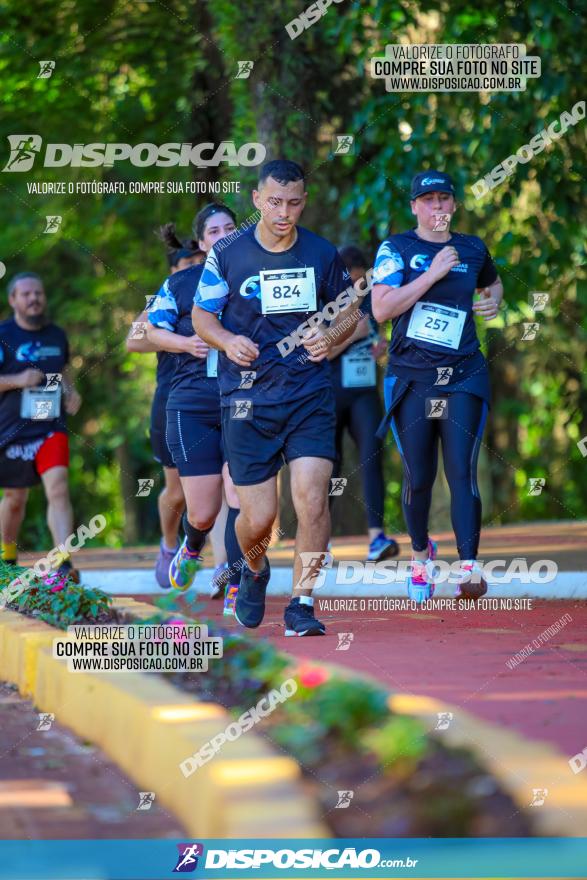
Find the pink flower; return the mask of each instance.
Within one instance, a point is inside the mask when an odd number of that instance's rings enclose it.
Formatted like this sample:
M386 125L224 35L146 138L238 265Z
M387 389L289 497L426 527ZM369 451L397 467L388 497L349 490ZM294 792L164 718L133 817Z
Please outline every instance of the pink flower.
M302 667L298 672L298 678L301 685L307 688L314 688L319 686L328 680L329 676L327 671L320 667Z
M66 584L66 579L62 579L62 580L58 582L53 586L51 587L50 592L52 593L60 591L65 588Z

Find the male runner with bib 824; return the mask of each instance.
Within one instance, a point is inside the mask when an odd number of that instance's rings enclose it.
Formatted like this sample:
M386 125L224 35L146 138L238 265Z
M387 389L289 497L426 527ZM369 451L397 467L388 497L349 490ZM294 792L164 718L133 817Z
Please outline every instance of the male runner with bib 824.
M254 629L262 622L270 570L265 552L277 512L277 474L284 462L290 465L292 497L297 519L292 598L284 613L286 635L322 635L326 628L314 617L312 589L327 551L330 529L328 491L335 451L335 407L327 355L331 346L351 335L361 315L348 289L353 290L348 273L334 245L297 224L306 202L303 170L295 162L277 159L263 166L253 200L262 218L235 238L219 243L209 253L194 300L193 318L195 331L210 345L220 350L218 371L221 394L223 436L231 472L242 507L235 527L246 562L242 569L235 613L240 624ZM301 553L310 553L316 561L303 567ZM301 345L283 346L283 339L296 337ZM328 327L320 312L334 318ZM337 306L343 300L347 308L343 313Z

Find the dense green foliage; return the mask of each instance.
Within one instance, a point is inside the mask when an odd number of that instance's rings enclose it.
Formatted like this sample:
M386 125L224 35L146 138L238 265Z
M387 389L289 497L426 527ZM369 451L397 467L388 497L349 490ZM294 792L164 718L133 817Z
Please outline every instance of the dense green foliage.
M506 291L507 311L483 336L493 375L494 404L482 460L486 522L586 516L586 462L576 445L587 433L587 397L582 382L587 308L580 195L585 123L579 123L485 198L475 201L470 186L580 99L581 34L586 3L552 4L545 0L493 2L390 3L373 0L331 6L323 18L292 42L283 27L308 4L286 0L268 14L264 6L227 0L129 4L115 0L100 3L36 0L26 6L13 2L3 5L0 63L5 111L0 126L3 165L7 156L7 134L40 133L45 143L262 141L270 159L283 153L307 166L310 200L303 222L336 242L360 242L371 254L388 229L400 230L410 223L407 190L412 173L424 166L452 171L464 196L456 228L482 235L498 262ZM242 219L250 214L254 168L136 168L122 161L111 168L33 168L29 173L0 175L4 222L0 255L9 275L29 267L46 278L53 318L68 330L85 405L71 424L73 439L72 484L77 519L84 522L100 511L110 518L104 541L153 540L156 534L156 490L147 498L135 498L138 477L161 478L151 459L147 436L155 357L127 355L123 342L132 320L165 275L164 253L152 230L172 218L186 235L195 209L210 199L171 195L144 196L30 195L26 184L35 180L241 180L241 193L226 198ZM383 54L386 42L516 42L542 59L542 76L520 93L390 94L369 74L369 58ZM528 302L532 289L551 294L536 341L521 341L522 322L533 319ZM40 491L31 497L28 544L47 544ZM400 524L397 453L390 457L387 508L390 523ZM352 156L332 156L332 134L353 133L356 147ZM43 235L46 214L62 214L61 231ZM235 79L238 59L256 62L249 79ZM547 477L541 496L528 496L528 478ZM51 78L37 78L40 59L57 61Z

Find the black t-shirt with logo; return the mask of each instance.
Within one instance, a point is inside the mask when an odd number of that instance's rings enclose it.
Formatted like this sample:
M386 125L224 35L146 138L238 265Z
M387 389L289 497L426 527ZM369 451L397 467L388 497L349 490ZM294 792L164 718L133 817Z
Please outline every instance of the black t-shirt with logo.
M69 359L69 349L66 333L52 322L37 330L29 330L21 328L13 317L0 323L0 375L18 374L33 367L46 374L61 374ZM66 431L66 426L63 399L61 401L61 413L58 418L50 419L23 418L20 414L23 391L19 388L0 393L0 448L25 440L40 439L55 431ZM39 383L39 390L45 387L45 383Z
M221 315L222 325L232 333L248 337L258 345L260 354L246 371L220 352L218 372L222 406L228 406L233 398L243 397L243 382L250 373L252 386L247 385L246 397L261 404L279 404L309 396L331 384L330 369L327 360L317 363L308 360L303 346L293 344L286 352L280 346L312 315L323 309L352 284L350 278L334 244L302 227L297 227L297 239L289 249L277 252L266 250L256 237L252 227L225 246L221 240L209 252L193 302L204 310ZM264 305L263 288L266 292Z
M422 239L412 230L407 232L390 236L379 248L374 266L373 283L399 287L407 285L427 271L436 254L446 246L454 246L461 261L438 281L408 310L393 320L389 352L387 375L405 375L415 379L420 371L430 371L443 367L460 365L461 375L467 362L478 367L481 356L472 307L475 289L493 284L499 275L486 246L478 236L455 233L445 242L430 242ZM434 332L445 326L448 313L455 310L464 313L462 330L457 347L452 347L408 335L412 314L419 304L431 304L423 314L421 328L425 322Z

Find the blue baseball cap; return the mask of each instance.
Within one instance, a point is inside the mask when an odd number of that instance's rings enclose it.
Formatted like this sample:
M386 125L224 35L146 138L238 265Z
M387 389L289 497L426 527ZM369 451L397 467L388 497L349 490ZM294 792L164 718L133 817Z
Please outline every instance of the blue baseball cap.
M413 200L426 193L433 192L445 192L455 196L455 188L452 179L448 174L434 170L428 170L417 174L413 177L411 185L411 199Z

